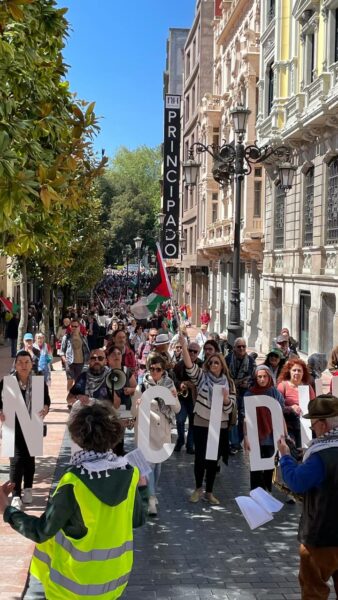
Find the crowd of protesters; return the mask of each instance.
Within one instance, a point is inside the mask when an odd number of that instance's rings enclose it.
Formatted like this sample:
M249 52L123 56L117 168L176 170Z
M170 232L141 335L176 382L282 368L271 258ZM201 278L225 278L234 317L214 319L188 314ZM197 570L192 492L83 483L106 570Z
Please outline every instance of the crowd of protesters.
M221 460L225 464L243 450L251 452L246 433L245 399L259 395L270 396L282 407L285 438L292 447L301 449L299 385L308 385L310 402L315 400L315 382L327 367L326 357L321 354L310 355L307 363L298 356L297 342L284 327L273 342L264 360L258 360L257 353L249 353L245 338L237 338L231 348L225 334L209 331L210 315L204 310L201 314L201 327L195 339L190 339L187 307L175 307L165 302L148 321L137 321L132 314L129 300L129 278L126 273L109 270L95 290L96 300L90 304L79 308L69 307L65 312L55 335L55 346L65 372L67 384L67 405L71 414L93 403L107 403L123 428L135 428L144 390L158 385L167 388L174 397L174 403L168 406L160 396L152 400L150 410L150 447L156 451L171 440L173 427L177 428L175 452L180 452L184 445L188 454L194 455L195 488L188 499L194 504L203 499L211 505L219 505L220 501L214 493L214 487ZM51 349L40 332L34 335L28 330L24 337L24 348L16 355L13 375L18 379L25 403L29 403L32 373L43 375L46 383L43 418L50 408L49 394ZM20 447L11 463L12 506L18 509L32 502L34 466L19 434ZM214 385L221 386L223 403L217 456L214 461L206 458L208 434ZM271 415L266 408L257 408L259 446L262 458L271 457L275 451ZM157 516L159 507L158 486L161 469L161 463L152 463L148 483L148 515ZM250 472L250 489L260 486L268 492L272 492L272 470ZM338 347L333 349L328 366L334 376L338 374ZM124 457L123 432L115 444L115 456ZM122 384L114 390L114 378L118 372L123 373ZM110 291L119 289L124 301ZM0 397L0 419L4 418ZM24 377L21 363L27 363ZM294 502L291 494L287 501ZM74 451L76 457L81 448Z

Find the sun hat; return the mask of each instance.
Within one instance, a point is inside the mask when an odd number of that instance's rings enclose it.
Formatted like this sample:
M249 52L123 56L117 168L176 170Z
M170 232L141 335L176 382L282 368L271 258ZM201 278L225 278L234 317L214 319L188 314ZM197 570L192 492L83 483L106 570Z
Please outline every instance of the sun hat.
M308 413L302 416L303 418L310 419L315 419L324 420L329 418L338 417L338 398L330 394L323 394L318 396L313 400L309 402L308 407Z
M166 334L158 334L155 339L155 342L152 344L155 346L159 346L165 344L169 344L170 342L169 336Z
M29 340L33 340L33 336L32 333L28 333L24 334L23 340L25 341Z

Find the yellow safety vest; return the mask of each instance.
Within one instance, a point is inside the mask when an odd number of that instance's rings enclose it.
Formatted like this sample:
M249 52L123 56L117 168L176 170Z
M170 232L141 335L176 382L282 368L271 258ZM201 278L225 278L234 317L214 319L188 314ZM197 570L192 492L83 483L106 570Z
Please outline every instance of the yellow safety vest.
M29 571L42 582L47 600L78 600L82 597L86 600L114 600L120 597L127 585L133 562L133 515L135 495L139 477L139 470L135 467L126 499L116 506L110 506L100 501L73 472L68 472L62 476L55 493L62 485L73 484L74 494L80 508L84 524L89 531L82 539L76 539L66 536L61 529L53 538L36 545Z

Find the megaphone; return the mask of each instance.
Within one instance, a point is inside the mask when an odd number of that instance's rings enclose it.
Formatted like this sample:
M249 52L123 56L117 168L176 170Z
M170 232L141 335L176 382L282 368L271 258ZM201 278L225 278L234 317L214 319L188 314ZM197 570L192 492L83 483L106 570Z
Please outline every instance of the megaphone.
M126 376L123 370L119 369L111 369L109 373L107 374L106 379L106 384L110 391L117 391L121 389L125 386L126 382Z

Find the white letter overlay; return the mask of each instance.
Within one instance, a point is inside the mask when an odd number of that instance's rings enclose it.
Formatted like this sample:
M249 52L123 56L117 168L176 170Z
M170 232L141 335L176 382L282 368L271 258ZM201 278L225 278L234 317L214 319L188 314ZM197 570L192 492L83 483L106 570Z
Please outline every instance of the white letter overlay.
M267 458L261 458L258 433L257 416L256 408L260 407L265 407L269 409L271 414L273 430L273 436L275 451L277 450L277 441L284 432L282 408L277 400L271 397L263 395L257 396L244 396L245 412L245 419L248 439L250 446L250 470L253 471L274 469L274 456Z
M159 463L163 462L169 458L173 452L174 448L174 443L165 443L162 448L157 450L150 448L150 415L151 401L156 398L162 398L166 405L176 405L176 399L168 388L156 385L148 388L142 395L139 407L138 424L138 433L137 437L138 441L138 447L142 452L147 461L153 463Z
M30 416L23 398L17 379L12 376L5 376L3 388L3 412L5 416L5 420L2 425L2 440L1 457L13 457L15 446L15 415L18 418L27 446L30 456L43 456L43 425L41 417L37 414L43 409L44 395L44 378L41 376L32 376L32 399L31 416Z

